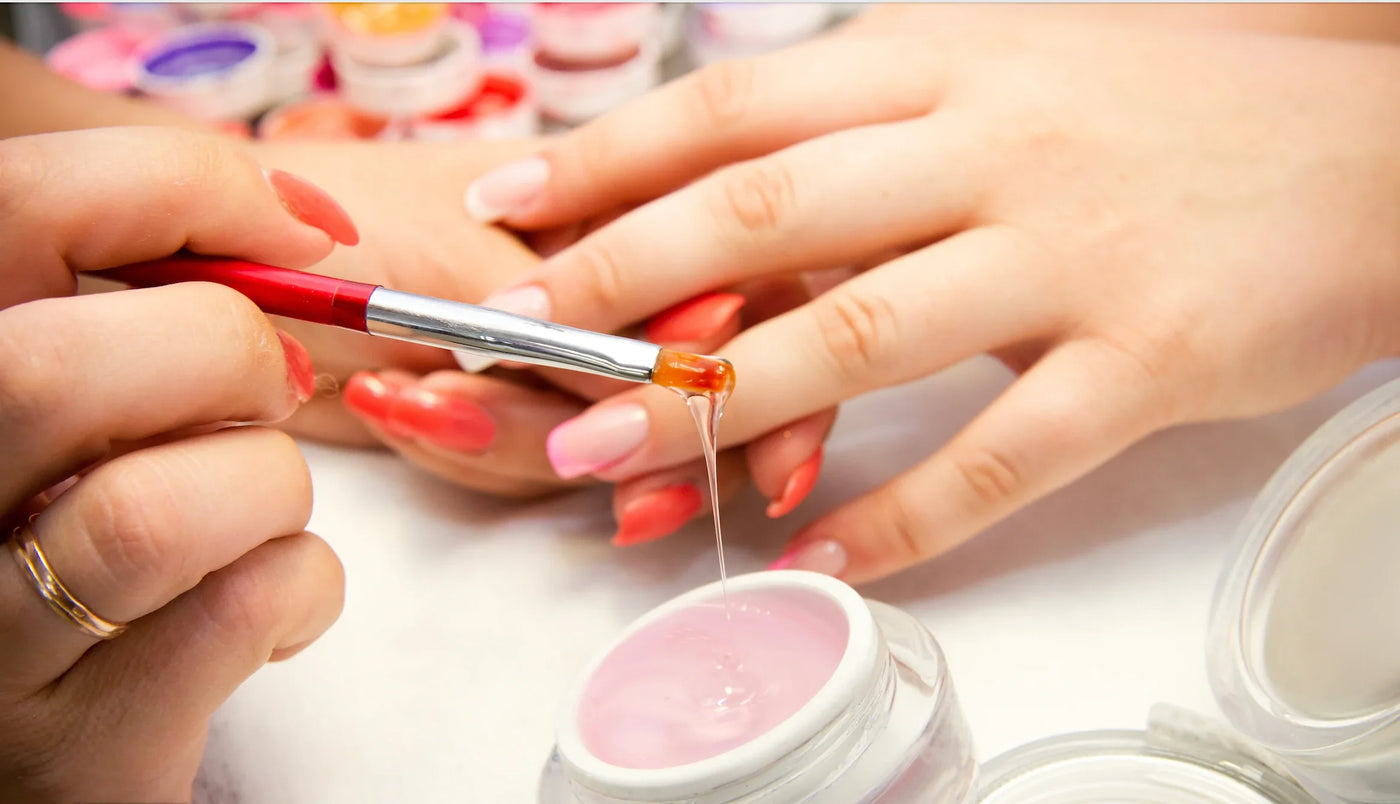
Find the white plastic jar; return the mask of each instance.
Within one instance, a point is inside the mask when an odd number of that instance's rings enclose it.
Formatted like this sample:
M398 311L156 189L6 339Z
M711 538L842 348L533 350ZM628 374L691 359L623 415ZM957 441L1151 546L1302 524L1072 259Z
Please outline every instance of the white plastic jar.
M639 802L675 802L799 801L823 804L862 802L949 804L964 800L973 783L974 759L970 737L941 653L929 632L913 617L895 608L863 600L853 589L834 579L809 572L784 571L739 576L728 580L731 595L759 590L788 594L838 618L848 634L845 649L830 679L804 707L776 727L741 746L717 756L673 768L631 770L606 763L589 751L582 738L578 715L587 680L607 655L639 630L676 611L720 597L718 581L676 598L639 619L582 673L566 699L558 730L558 744L543 773L540 796L541 804Z

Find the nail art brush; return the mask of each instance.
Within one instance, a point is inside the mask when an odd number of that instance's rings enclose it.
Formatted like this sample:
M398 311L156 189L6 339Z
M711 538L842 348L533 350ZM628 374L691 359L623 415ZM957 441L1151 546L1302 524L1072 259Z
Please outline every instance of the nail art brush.
M691 394L731 390L735 378L732 366L722 359L674 351L648 342L564 326L470 304L393 290L382 286L329 277L247 261L183 254L92 273L135 287L152 287L192 281L214 282L245 294L265 313L498 359L582 372L634 382L653 383Z

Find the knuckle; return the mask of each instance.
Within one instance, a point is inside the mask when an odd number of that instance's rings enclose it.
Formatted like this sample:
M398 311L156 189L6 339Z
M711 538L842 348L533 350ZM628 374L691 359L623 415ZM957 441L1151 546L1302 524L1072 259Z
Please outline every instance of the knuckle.
M52 410L56 389L62 386L61 356L56 350L44 347L44 340L30 337L27 328L0 326L0 428L20 432L37 427ZM7 319L0 315L0 323Z
M618 154L617 138L611 129L600 123L595 125L587 125L577 130L574 152L581 180L584 186L590 186L608 182L628 160Z
M916 513L917 507L904 494L891 490L885 493L883 503L880 508L884 513L883 529L887 555L902 565L914 564L926 558L929 551L926 537L927 529L922 526L921 519Z
M624 302L629 284L626 280L622 265L613 249L602 236L594 236L581 241L576 247L574 257L583 268L582 289L597 311L607 311L619 308Z
M1163 356L1175 354L1192 356L1185 363L1189 365L1205 363L1194 358L1194 348L1183 331L1165 332L1136 339L1099 338L1095 341L1102 350L1117 387L1133 396L1137 415L1154 424L1164 424L1180 420L1188 415L1182 406L1179 396L1171 391L1167 378L1170 373L1169 359Z
M46 163L43 148L32 138L0 139L0 221L13 217L34 197L34 192L41 183Z
M822 346L839 376L851 381L866 383L874 381L888 363L899 339L899 326L896 312L889 301L880 296L838 288L825 294L813 307L814 318Z
M282 584L274 583L275 576L267 571L265 563L257 561L239 561L208 576L200 585L200 596L205 620L222 636L221 642L232 644L256 644L260 652L270 651L276 640L275 630L289 601L289 595Z
M93 552L114 588L166 588L184 577L184 559L178 536L184 531L181 502L173 492L165 467L137 452L101 468L89 478L86 491L80 498L79 513Z
M751 60L739 59L710 65L697 72L693 80L693 96L702 126L715 130L725 130L741 124L748 118L752 107L755 67Z
M758 234L772 234L780 231L795 218L797 202L795 182L790 168L779 160L770 158L755 161L728 169L719 175L716 216L719 220L735 227L737 235L745 238Z
M969 492L972 505L979 510L990 510L999 509L1020 499L1025 490L1025 474L1007 453L990 447L976 447L952 457L953 466Z

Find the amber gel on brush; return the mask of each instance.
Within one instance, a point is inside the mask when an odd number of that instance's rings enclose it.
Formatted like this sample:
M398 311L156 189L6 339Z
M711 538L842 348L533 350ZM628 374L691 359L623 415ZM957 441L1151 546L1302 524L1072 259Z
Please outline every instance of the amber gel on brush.
M662 349L652 374L652 382L676 391L684 398L697 425L706 464L721 581L727 602L727 575L724 557L717 488L717 431L724 407L735 386L736 376L732 364L722 358L701 356Z

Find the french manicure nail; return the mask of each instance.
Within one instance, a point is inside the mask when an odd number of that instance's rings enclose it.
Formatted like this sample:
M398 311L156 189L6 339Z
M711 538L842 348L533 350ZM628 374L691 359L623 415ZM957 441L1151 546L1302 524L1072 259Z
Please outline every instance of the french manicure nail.
M664 344L693 343L706 340L719 333L746 302L746 297L735 293L710 293L678 304L658 314L651 319L646 328L647 339L654 343Z
M550 299L545 289L538 285L528 284L520 286L508 288L489 295L481 301L479 306L536 319L548 320L552 311Z
M284 171L274 169L264 171L265 177L276 193L285 209L301 222L326 232L334 241L349 246L356 245L359 241L358 229L342 206L323 190L307 181Z
M315 390L315 379L313 363L307 349L290 335L279 330L277 334L284 351L287 373L287 380L299 403L305 403L311 399Z
M547 292L539 285L525 285L506 289L490 295L479 303L480 306L540 320L548 320L553 309ZM468 373L478 373L497 364L497 359L488 356L462 351L454 351L453 355L461 369Z
M808 496L814 487L819 476L824 454L823 447L819 445L814 453L790 473L779 496L770 502L766 510L767 517L778 518L791 512Z
M476 179L467 189L464 199L466 211L474 219L482 223L494 223L507 216L523 209L538 197L548 181L550 170L548 162L541 157L532 157L504 165Z
M690 482L653 490L645 493L627 503L622 510L618 530L611 541L614 546L629 546L655 540L675 532L698 513L703 503L703 498L698 488Z
M845 548L840 544L831 540L819 540L795 546L768 567L769 570L805 570L837 577L845 570L848 560Z
M473 400L460 396L413 387L400 390L396 403L389 408L388 421L394 430L430 442L447 449L468 452L478 452L489 446L495 440L496 424L486 409Z
M620 462L645 442L649 427L647 410L639 404L629 403L602 406L558 425L547 437L547 455L556 473L563 479L572 479L593 473Z

